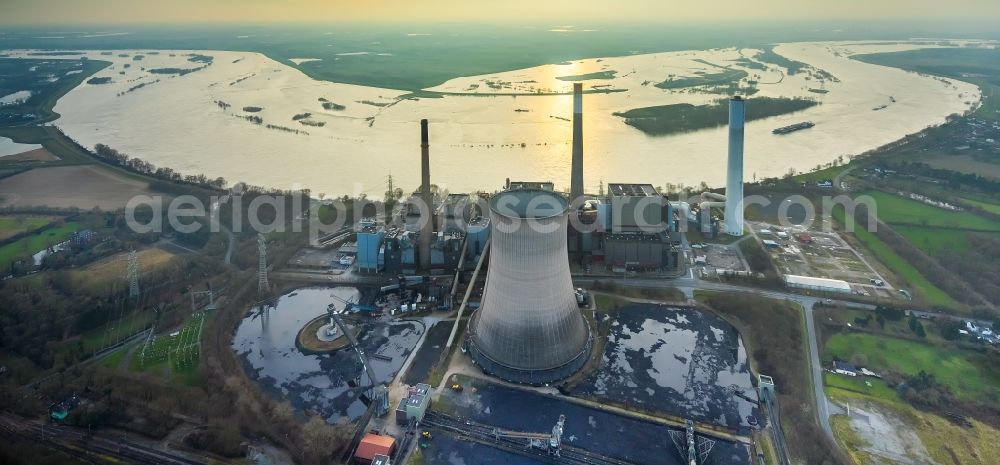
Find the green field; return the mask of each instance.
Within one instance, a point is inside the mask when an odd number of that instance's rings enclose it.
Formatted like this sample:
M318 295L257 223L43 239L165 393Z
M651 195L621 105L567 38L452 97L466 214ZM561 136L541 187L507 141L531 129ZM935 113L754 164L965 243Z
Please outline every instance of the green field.
M79 223L71 221L64 224L62 226L50 228L38 234L23 238L4 246L0 247L0 269L7 270L14 261L20 257L33 254L45 249L45 248L62 242L68 239L71 234L82 227Z
M861 394L868 396L887 400L895 402L902 402L896 390L888 386L883 380L874 378L862 377L852 377L828 372L824 374L824 383L827 388L828 395L834 389L839 389Z
M965 251L970 249L968 238L969 234L987 234L1000 238L1000 232L991 232L983 233L943 228L912 226L895 225L891 228L904 237L912 244L927 253L933 256L939 253L950 251Z
M830 167L799 174L794 176L794 179L799 182L814 183L823 180L834 180L839 174L848 169L848 164L844 164Z
M983 355L969 351L944 347L901 339L877 336L860 333L839 333L830 337L825 344L825 352L831 357L843 360L850 360L857 355L864 355L868 360L867 368L877 372L895 370L906 375L914 375L922 371L934 375L937 381L950 387L954 394L960 398L974 401L979 396L992 390L1000 384L1000 367L997 360L992 360Z
M959 212L947 210L918 201L883 192L869 191L862 194L872 196L876 202L879 220L893 225L897 224L983 231L1000 231L1000 222L985 218L966 211Z
M987 212L995 214L1000 215L1000 204L996 203L973 199L965 197L961 197L961 202L970 206L979 208Z
M63 360L69 359L71 360L75 357L85 358L108 346L125 339L150 326L155 318L155 313L151 310L147 311L130 312L121 319L113 321L109 324L99 326L85 332L58 345L54 352L61 355ZM120 357L118 354L111 354L108 358Z
M930 305L937 305L954 308L960 304L946 293L935 286L929 281L911 264L899 255L873 233L862 227L854 227L853 234L865 247L875 255L878 260L906 282L916 294ZM847 224L843 207L833 208L832 215L840 224ZM853 217L849 224L854 224Z
M36 229L46 225L53 221L53 217L23 217L25 216L16 217L10 216L0 217L0 240L28 231Z

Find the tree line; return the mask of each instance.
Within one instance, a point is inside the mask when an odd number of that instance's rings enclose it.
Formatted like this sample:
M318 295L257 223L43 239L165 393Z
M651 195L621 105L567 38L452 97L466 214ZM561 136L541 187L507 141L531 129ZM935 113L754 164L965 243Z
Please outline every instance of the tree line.
M106 163L124 168L131 171L148 176L172 182L185 183L213 189L223 189L226 185L226 181L222 176L211 179L204 174L184 175L168 167L158 167L143 160L118 151L104 144L95 144L92 154Z

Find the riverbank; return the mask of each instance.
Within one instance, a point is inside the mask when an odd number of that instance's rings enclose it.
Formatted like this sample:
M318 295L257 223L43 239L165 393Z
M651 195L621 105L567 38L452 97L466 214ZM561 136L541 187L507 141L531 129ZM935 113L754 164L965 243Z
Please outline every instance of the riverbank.
M629 126L612 113L641 107L682 103L701 105L721 97L709 88L660 89L650 84L663 81L663 75L694 76L722 66L752 69L759 97L811 97L824 103L803 112L747 123L747 179L787 174L789 167L803 172L842 156L849 157L943 121L948 114L965 111L978 97L977 87L957 81L947 88L934 79L849 59L850 54L937 47L934 43L867 43L785 43L774 50L838 78L826 84L826 95L807 91L816 85L804 72L788 77L778 65L761 62L758 50L747 49L677 52L594 59L456 79L427 91L484 95L402 99L404 91L316 81L289 66L251 52L165 51L141 59L146 70L191 68L190 55L213 56L212 65L183 75L157 75L132 65L136 52L125 51L111 56L85 52L113 63L94 77L111 77L110 84L77 86L58 102L55 110L63 115L56 124L86 147L100 143L183 173L201 173L262 186L288 188L295 184L326 194L361 193L381 196L384 176L391 171L398 185L417 185L416 128L419 119L430 118L436 184L452 191L471 191L501 185L506 177L530 176L556 180L568 179L572 104L571 96L482 96L542 89L562 93L574 83L556 78L618 69L613 79L584 80L585 89L603 91L584 98L585 178L591 191L600 178L635 179L655 184L722 185L724 171L704 168L724 165L725 128L709 129L653 138ZM780 138L770 134L773 128L802 120L816 121L817 128ZM292 117L306 112L323 127L303 125ZM891 94L898 102L879 112L870 111ZM345 106L344 110L323 110L322 98ZM261 120L244 118L242 107L261 107L251 115ZM665 165L671 169L652 174L647 167Z

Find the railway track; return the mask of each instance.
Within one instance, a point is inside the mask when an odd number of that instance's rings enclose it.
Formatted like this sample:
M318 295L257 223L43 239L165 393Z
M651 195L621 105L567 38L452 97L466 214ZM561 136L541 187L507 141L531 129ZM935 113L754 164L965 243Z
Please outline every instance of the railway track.
M765 390L761 402L765 407L767 411L771 429L772 441L775 447L778 458L781 465L790 465L789 457L784 435L780 421L779 409L776 400L770 390Z
M209 462L174 453L159 450L130 441L125 437L114 437L103 435L88 435L87 431L76 428L50 425L38 421L5 416L0 419L0 435L15 436L50 447L91 463L100 465L125 463L140 465L208 465Z
M490 426L462 420L436 412L428 412L424 418L422 426L436 429L457 435L462 438L510 452L544 461L548 463L560 465L641 465L637 463L611 457L572 446L560 445L557 454L548 450L548 434L507 431Z

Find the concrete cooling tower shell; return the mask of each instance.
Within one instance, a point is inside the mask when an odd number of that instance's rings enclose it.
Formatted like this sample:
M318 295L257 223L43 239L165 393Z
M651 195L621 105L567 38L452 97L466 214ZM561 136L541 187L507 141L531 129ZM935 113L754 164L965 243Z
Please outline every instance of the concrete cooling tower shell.
M481 306L471 321L467 347L476 363L486 372L509 381L531 384L546 384L568 377L580 369L588 358L592 344L591 332L577 305L568 264L567 243L568 203L561 195L546 190L521 189L502 192L490 200L490 215L492 228L488 274Z

